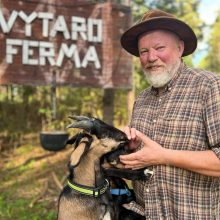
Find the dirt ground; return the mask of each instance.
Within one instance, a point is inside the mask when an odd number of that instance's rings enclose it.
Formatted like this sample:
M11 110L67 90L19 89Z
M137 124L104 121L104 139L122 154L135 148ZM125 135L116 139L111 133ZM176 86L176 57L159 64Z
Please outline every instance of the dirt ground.
M11 219L8 216L14 219L28 219L28 212L34 207L40 204L46 204L46 210L52 210L55 214L57 210L57 202L61 189L65 183L68 174L67 165L70 155L73 149L69 146L62 151L54 152L47 151L42 148L39 143L34 144L28 144L9 151L1 152L0 155L0 195L3 195L2 200L0 203L0 219ZM14 218L13 210L18 206L22 206L15 201L18 201L25 201L25 205L28 210L27 212L27 218L21 217ZM40 219L37 216L43 216L39 213L36 214L34 219ZM40 210L36 209L32 209L32 212L42 212ZM9 203L14 203L13 208L9 208ZM17 207L19 210L22 207Z

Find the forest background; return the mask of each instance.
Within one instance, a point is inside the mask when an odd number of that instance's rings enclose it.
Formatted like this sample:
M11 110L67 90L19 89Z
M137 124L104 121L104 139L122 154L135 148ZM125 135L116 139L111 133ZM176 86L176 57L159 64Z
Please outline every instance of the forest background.
M50 86L42 86L36 87L12 85L0 86L0 150L20 144L27 135L37 133L42 130L55 128L63 130L68 123L68 115L72 114L79 115L89 115L103 119L103 89L80 87L82 88L66 87L58 87L56 93L57 102L56 117L55 121L53 117L53 98ZM218 73L220 72L220 45L219 41L220 33L220 16L217 16L216 20L212 25L208 25L201 19L198 11L201 0L188 0L184 1L180 0L160 0L156 1L150 0L136 0L131 2L134 22L138 21L143 13L149 9L154 8L161 9L174 14L179 18L191 25L197 36L200 42L207 37L203 30L209 26L210 31L208 41L206 42L207 46L205 49L206 55L200 62L193 63L194 58L199 53L183 58L188 65L209 70ZM114 114L113 125L121 127L129 123L128 98L128 90L124 89L118 89L111 95L114 95ZM134 65L133 78L133 90L136 97L141 91L148 86L140 67L138 60L134 58L133 61Z
M103 105L104 93L103 89L91 88L58 87L56 91L56 99L57 103L56 118L54 118L53 99L50 86L41 86L37 87L12 85L1 85L0 90L0 166L1 171L0 178L1 184L0 193L0 219L17 219L21 220L30 219L44 219L46 220L55 219L57 198L60 188L59 184L65 181L63 177L64 173L62 169L66 169L66 164L69 154L69 149L63 152L54 153L46 152L39 147L39 134L42 130L53 129L65 129L69 122L68 116L72 114L77 115L84 115L97 117L103 120ZM134 23L138 21L143 13L149 9L158 8L174 14L192 27L201 43L206 38L205 56L197 62L193 62L198 54L194 54L183 59L191 67L202 68L220 74L220 8L216 8L217 16L213 24L206 24L201 18L199 12L200 0L132 0L131 4ZM114 97L114 115L113 124L117 127L123 127L129 123L130 112L128 110L129 91L125 89L118 89L112 94ZM133 58L133 94L138 95L142 90L148 86L140 67L138 59ZM209 32L204 31L208 26ZM35 181L33 184L33 177Z

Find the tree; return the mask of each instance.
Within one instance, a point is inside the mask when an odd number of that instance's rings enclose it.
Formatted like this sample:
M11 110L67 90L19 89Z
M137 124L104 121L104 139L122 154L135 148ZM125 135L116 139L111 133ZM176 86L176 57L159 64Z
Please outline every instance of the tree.
M214 23L211 28L211 35L209 41L207 42L209 47L207 56L201 61L200 66L200 67L220 74L220 15L219 15ZM220 8L219 11L220 13Z

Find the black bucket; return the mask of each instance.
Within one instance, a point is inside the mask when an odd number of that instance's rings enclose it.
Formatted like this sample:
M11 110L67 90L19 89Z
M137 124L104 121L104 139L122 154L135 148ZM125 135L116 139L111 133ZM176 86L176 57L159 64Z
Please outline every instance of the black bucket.
M52 151L59 151L65 148L66 144L67 139L68 141L68 136L69 136L67 132L63 131L45 131L40 133L40 141L41 145L45 150Z

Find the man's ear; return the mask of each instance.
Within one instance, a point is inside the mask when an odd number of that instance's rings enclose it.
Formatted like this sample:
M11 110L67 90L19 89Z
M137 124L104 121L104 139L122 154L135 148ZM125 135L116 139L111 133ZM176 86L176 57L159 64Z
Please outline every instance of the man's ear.
M180 56L178 57L182 57L182 56L184 49L185 45L184 47L184 42L185 41L181 40L178 42L178 46L179 54Z

